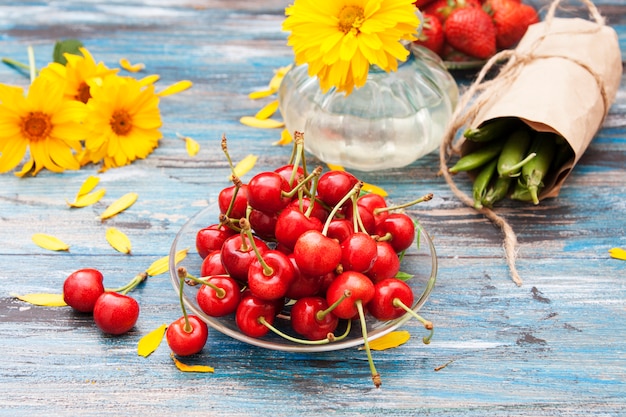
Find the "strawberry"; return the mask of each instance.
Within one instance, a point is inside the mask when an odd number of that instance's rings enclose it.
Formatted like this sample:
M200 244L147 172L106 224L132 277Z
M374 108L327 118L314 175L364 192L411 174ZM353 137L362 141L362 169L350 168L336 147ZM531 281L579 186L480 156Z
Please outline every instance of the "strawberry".
M417 41L413 42L416 44L421 45L427 48L441 56L443 51L444 37L442 24L436 16L423 12L424 24L421 32Z
M496 30L490 15L481 8L467 7L456 9L448 16L443 27L446 42L455 49L470 56L481 59L486 59L492 56L496 53Z
M473 7L482 8L481 0L433 0L419 10L423 12L437 17L441 23L444 23L446 19L455 9L467 7Z
M496 30L496 45L498 49L505 49L513 47L518 43L525 33L530 25L539 22L539 17L537 12L532 6L518 2L515 0L487 0L484 6L487 11L491 13Z

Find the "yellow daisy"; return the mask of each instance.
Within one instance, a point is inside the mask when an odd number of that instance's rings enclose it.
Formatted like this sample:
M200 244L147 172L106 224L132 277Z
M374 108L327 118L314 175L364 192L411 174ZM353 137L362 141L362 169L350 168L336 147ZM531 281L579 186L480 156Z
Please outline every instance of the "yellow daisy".
M146 157L157 147L162 135L159 129L162 124L159 108L159 96L155 93L153 84L146 85L130 77L111 76L91 84L91 98L86 104L88 112L85 124L89 132L85 141L85 152L81 159L82 164L103 162L103 171L109 168L127 165L137 159L142 159Z
M64 84L55 83L45 78L37 77L30 86L25 97L23 88L0 84L0 172L5 173L16 167L29 152L29 159L15 175L22 176L30 172L35 176L43 167L54 172L61 172L67 169L79 169L80 165L74 153L81 150L81 141L85 136L81 123L85 116L85 105L80 102L64 99L63 94Z
M67 60L67 64L51 63L41 70L40 76L44 77L48 77L55 82L62 82L66 85L64 94L67 98L77 100L86 103L91 96L90 91L89 81L94 79L103 78L117 73L120 69L110 69L101 62L97 63L89 51L85 48L81 46L80 50L82 56L71 54L64 55Z
M288 38L288 43L294 50L296 65L308 64L309 76L318 76L321 89L326 91L333 87L348 94L355 88L365 84L370 65L375 65L388 72L397 69L398 61L405 61L409 53L402 41L410 41L415 40L420 23L413 0L296 0L284 11L287 17L283 23L283 30L291 32Z

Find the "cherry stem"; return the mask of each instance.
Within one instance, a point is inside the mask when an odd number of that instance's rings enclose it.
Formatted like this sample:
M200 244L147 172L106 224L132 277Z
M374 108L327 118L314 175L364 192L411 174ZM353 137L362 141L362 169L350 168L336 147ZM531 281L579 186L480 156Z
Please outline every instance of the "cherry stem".
M431 201L433 197L433 193L429 193L419 198L409 202L403 204L386 207L381 207L374 209L374 215L378 214L382 212L396 210L408 207L423 202Z
M223 134L221 140L221 148L225 155L231 171L232 177L235 177L235 171L233 163L228 151L227 143L227 139L225 134Z
M253 235L251 230L251 226L249 222L245 217L240 220L240 225L242 232L247 236L250 245L254 251L257 258L263 270L264 276L270 276L274 273L274 269L266 263L261 254L256 244L255 244Z
M312 173L307 176L288 192L283 191L281 196L292 198L301 188L305 187L306 183L314 178L319 177L321 174L323 169L321 166L317 166ZM295 166L294 171L295 173Z
M434 327L432 322L423 318L413 310L405 304L398 298L394 298L392 303L395 308L401 308L411 315L423 324L425 329L430 331L429 336L424 336L422 340L424 344L429 344L434 333Z
M346 289L341 297L337 300L325 310L320 310L316 312L316 319L320 321L324 319L324 317L335 309L343 301L351 296L351 291Z
M136 288L138 285L147 279L148 275L145 271L136 276L123 286L117 288L111 289L106 289L107 292L116 292L124 295Z
M183 297L183 291L185 283L185 279L188 276L186 268L180 266L177 271L179 279L179 302L183 315L185 322L183 329L185 332L190 333L193 331L193 327L189 321L187 312L184 304Z
M347 322L347 326L345 331L341 336L336 336L332 333L329 333L326 338L317 340L312 340L297 338L287 334L281 331L268 322L266 320L264 316L258 317L258 322L266 327L279 336L284 338L295 343L305 344L312 345L317 345L326 344L344 339L350 333L351 327L351 322L349 319Z
M358 195L360 192L362 185L363 187L363 182L359 181L333 208L331 212L330 212L322 230L322 234L326 236L331 222L337 213L345 202L352 198L353 195Z
M228 209L227 209L226 213L224 213L226 217L229 217L234 207L237 195L242 185L242 182L239 177L237 177L234 173L231 175L231 179L235 187L232 194Z
M310 195L309 206L305 214L306 217L309 218L314 208L314 207L316 200L314 197L316 194L319 182L319 176L315 176L312 181L312 186L310 191Z
M291 187L296 179L298 170L297 169L300 164L302 159L303 137L302 133L298 132L294 132L294 145L292 154L292 158L290 158L290 162L293 167L291 175L289 180L289 184Z
M209 287L214 290L217 298L221 299L226 296L226 290L220 287L209 281L212 277L225 277L229 275L221 274L215 275L205 276L198 278L190 274L185 270L185 278L190 280L195 283L205 285ZM184 269L184 267L180 267L179 270Z
M374 385L378 388L382 384L380 375L376 370L369 345L366 323L362 300L359 299L355 300L355 305L358 311L361 328L364 341L364 347L366 351L371 374Z

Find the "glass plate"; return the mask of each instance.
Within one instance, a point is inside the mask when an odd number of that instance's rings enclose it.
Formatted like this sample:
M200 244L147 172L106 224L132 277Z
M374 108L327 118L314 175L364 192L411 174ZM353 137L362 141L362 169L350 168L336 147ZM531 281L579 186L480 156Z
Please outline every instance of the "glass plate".
M359 321L353 321L351 330L347 337L337 341L319 345L302 344L290 341L270 332L262 338L252 338L239 331L233 315L218 318L209 316L202 311L195 300L199 286L184 285L183 299L189 314L194 314L198 316L214 329L242 342L269 349L296 352L317 352L338 350L363 345L363 339ZM176 235L169 254L169 272L176 296L172 300L178 300L180 285L177 269L183 265L191 275L199 276L202 259L196 250L195 243L197 231L202 228L218 222L219 210L215 203L200 211L185 224ZM411 287L414 293L413 311L417 312L425 303L434 288L437 272L437 259L434 245L427 232L418 223L416 244L407 250L402 261L401 271L413 275L407 282ZM382 322L368 316L367 322L368 340L374 340L395 330L414 316L407 313L398 319ZM280 316L275 319L274 326L297 337L290 329L287 309ZM174 263L176 251L189 249L187 256L179 264ZM335 333L340 336L347 327L344 319L339 325Z

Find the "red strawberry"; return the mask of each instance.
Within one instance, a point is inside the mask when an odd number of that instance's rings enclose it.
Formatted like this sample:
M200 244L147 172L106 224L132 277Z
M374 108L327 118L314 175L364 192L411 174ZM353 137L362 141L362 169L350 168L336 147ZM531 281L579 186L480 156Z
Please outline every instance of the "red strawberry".
M486 59L492 56L496 53L496 30L490 15L481 8L466 7L464 8L456 9L449 15L444 24L444 33L446 41L454 48L461 52L479 59Z
M427 48L441 56L443 51L444 37L442 24L436 16L427 13L423 13L424 23L421 34L415 44L421 45Z
M473 7L482 8L481 0L433 0L419 10L423 12L437 17L441 23L444 23L447 17L456 9L466 7Z
M496 28L496 45L498 49L506 49L515 46L523 36L527 30L528 26L539 21L539 16L535 9L529 5L520 3L515 0L487 0L484 7L489 12L491 12L494 24Z

